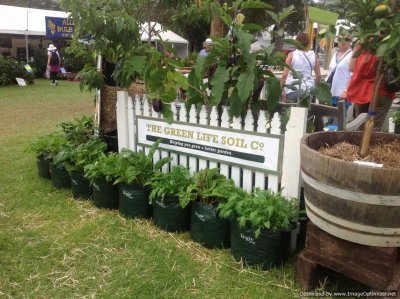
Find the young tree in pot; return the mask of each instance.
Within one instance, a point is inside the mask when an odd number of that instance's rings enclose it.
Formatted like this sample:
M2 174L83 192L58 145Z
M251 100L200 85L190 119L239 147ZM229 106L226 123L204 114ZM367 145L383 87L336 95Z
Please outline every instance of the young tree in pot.
M97 160L85 166L84 167L85 177L91 182L93 190L93 198L95 206L101 208L114 209L118 209L118 188L114 184L116 177L116 170L119 164L119 159L118 154L114 153L110 153L107 155L102 153Z
M193 182L179 193L180 202L182 207L187 207L189 203L193 201L191 212L191 228L190 233L193 240L200 243L206 247L211 248L218 248L229 247L229 221L222 219L218 216L217 208L219 204L226 201L229 194L234 188L234 184L232 180L227 180L225 176L219 173L219 168L205 169L198 172L194 177Z
M157 161L154 165L152 161L154 153L159 145L157 141L151 148L147 155L143 152L135 152L124 149L118 156L118 166L116 170L116 179L114 184L119 184L119 210L122 215L128 218L135 218L139 217L146 218L150 218L151 216L152 209L149 203L149 191L145 184L155 173L159 171L163 165L171 161L170 157L163 158Z
M264 268L279 266L284 260L282 244L282 232L289 229L291 224L297 222L298 216L298 209L297 204L294 199L289 199L284 197L279 193L275 193L258 189L254 190L253 194L249 194L237 187L236 192L231 192L228 201L219 205L218 209L222 218L223 217L231 219L231 250L235 260L243 260L248 266L261 266Z
M76 146L70 144L64 148L60 153L58 153L54 159L58 163L63 163L71 179L71 189L74 198L80 198L87 199L91 198L93 193L89 180L84 177L84 168L85 166L95 162L106 150L107 144L97 137L93 136L87 141Z
M176 166L168 173L155 173L154 176L149 179L146 185L151 186L150 200L153 204L153 215L154 223L163 230L174 232L188 231L190 223L190 208L188 207L182 208L179 201L179 194L189 186L193 181L188 170L181 166Z

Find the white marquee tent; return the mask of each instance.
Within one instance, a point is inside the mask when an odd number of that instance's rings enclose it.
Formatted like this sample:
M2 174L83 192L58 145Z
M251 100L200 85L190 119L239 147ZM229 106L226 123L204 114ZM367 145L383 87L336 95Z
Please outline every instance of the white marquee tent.
M0 36L25 36L46 37L46 31L45 16L65 18L68 17L68 13L59 11L37 9L4 5L0 5ZM158 23L152 22L152 32L158 32L159 35L152 33L152 41L157 44L161 40L175 49L179 57L186 57L188 54L188 41L172 31L164 29L162 25ZM147 41L148 33L147 24L142 26L142 41ZM24 42L22 40L18 41L17 40L12 42L18 46L24 46Z

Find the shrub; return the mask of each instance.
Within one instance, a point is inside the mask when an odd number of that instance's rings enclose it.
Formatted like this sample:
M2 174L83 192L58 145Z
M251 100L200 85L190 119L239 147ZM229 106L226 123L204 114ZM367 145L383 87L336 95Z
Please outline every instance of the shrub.
M228 218L233 217L238 223L240 227L244 227L247 225L251 225L255 232L256 237L260 235L262 229L267 229L273 231L277 231L285 229L289 227L291 222L297 221L299 215L299 211L296 199L290 199L285 197L280 193L275 193L269 190L265 190L255 189L252 195L239 188L236 188L235 192L231 192L228 201L219 205L218 209L221 217Z
M222 202L226 201L230 193L234 188L234 184L232 180L227 180L225 176L219 173L219 168L214 168L212 169L204 169L195 174L194 178L191 183L185 189L181 191L179 195L181 204L182 207L186 207L190 201L199 201L199 202L211 205L216 205Z
M156 172L148 181L146 184L151 187L151 192L149 197L150 201L157 199L163 201L165 197L175 197L185 190L189 184L194 183L188 170L181 166L177 166L172 169L171 172L167 173Z
M93 136L96 126L95 126L93 118L89 116L83 116L70 121L61 122L57 125L60 130L64 134L67 141L76 146L81 145L79 144L85 143Z
M35 69L36 70L35 74L37 78L42 78L45 76L47 64L47 50L45 49L41 49L37 48L39 49L35 49L33 53L33 57L34 61L31 63L31 67Z
M32 73L28 73L24 67L25 62L19 62L11 57L4 57L0 56L0 85L5 86L11 84L15 84L16 82L15 78L23 78L29 84L33 84L34 74L34 68Z
M41 156L48 160L52 160L58 153L64 149L67 144L66 139L61 134L57 133L54 133L42 136L41 136L34 140L30 146L30 150L34 152L36 156Z

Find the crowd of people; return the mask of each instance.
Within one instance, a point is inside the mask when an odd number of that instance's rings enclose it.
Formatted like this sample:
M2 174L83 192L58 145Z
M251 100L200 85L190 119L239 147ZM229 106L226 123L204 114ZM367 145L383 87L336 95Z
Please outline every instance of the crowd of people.
M377 70L376 70L378 58L365 50L360 52L359 45L352 49L351 44L352 40L350 34L340 35L336 36L337 49L333 56L329 65L329 72L326 81L331 85L332 105L336 107L338 100L346 100L346 108L354 104L354 118L362 113L375 114L374 130L381 130L388 112L392 104L392 100L395 99L395 93L385 89L383 82L379 86L377 111L371 112L369 106L373 96ZM309 37L306 33L299 33L296 38L298 42L299 46L287 56L286 62L289 67L285 68L282 76L281 83L283 90L281 100L294 102L298 100L299 94L309 91L312 87L319 83L321 79L319 60L317 54L313 51L308 51ZM296 89L290 85L297 85Z

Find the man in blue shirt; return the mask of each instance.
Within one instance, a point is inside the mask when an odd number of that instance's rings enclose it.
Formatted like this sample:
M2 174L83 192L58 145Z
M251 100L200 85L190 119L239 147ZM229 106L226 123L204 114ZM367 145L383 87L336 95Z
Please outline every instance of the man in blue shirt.
M203 43L204 49L203 49L199 52L199 56L203 56L204 57L208 56L211 50L213 43L211 38L207 38L205 42Z

